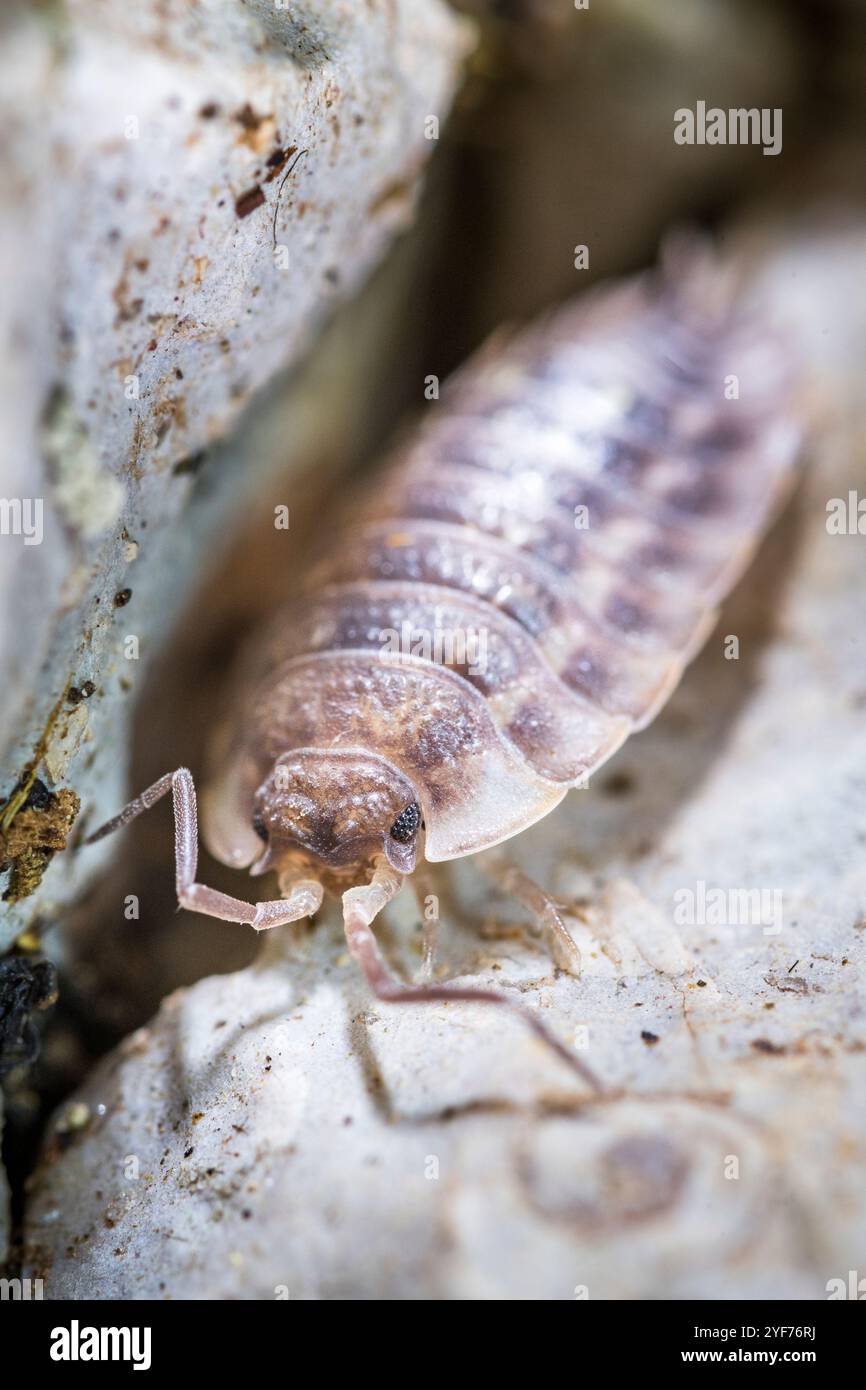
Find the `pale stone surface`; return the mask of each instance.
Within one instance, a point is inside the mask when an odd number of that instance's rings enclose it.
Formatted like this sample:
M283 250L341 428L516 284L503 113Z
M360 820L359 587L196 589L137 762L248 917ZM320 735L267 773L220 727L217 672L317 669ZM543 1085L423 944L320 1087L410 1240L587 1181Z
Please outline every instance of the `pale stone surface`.
M45 1277L48 1297L726 1298L826 1298L828 1281L862 1268L866 1249L866 1035L862 993L866 952L866 660L862 632L863 536L828 534L825 504L862 481L862 401L843 388L859 374L862 322L853 322L845 301L864 269L863 236L777 262L773 274L837 406L803 485L667 710L584 790L510 846L513 856L567 900L585 966L581 980L553 972L545 956L513 935L493 941L449 913L443 935L442 974L514 990L585 1057L606 1088L595 1099L518 1022L468 1005L401 1010L373 1003L343 951L335 922L273 936L256 966L173 994L153 1020L100 1065L74 1103L87 1106L85 1127L50 1144L29 1200L27 1273ZM405 974L417 963L418 922L410 900L400 898L382 939ZM459 865L458 886L466 908L501 926L514 915L487 895L470 862ZM763 891L762 912L738 926L739 893ZM700 905L711 891L724 893L726 925ZM739 637L740 660L725 660L724 638Z
M25 6L3 9L2 28L0 260L6 281L1 322L4 376L0 391L0 491L6 499L42 500L42 544L13 533L0 538L0 643L4 672L0 793L7 795L38 747L42 779L72 786L98 818L111 812L122 795L132 687L212 543L219 511L188 507L197 453L222 437L263 384L300 356L330 306L354 292L411 214L422 168L434 149L427 118L444 118L472 35L438 0L397 0L362 7L337 0L306 0L278 10L269 0L227 5L221 0L174 0L130 6L111 0L70 0L37 12ZM70 862L0 921L0 947L81 887L81 879ZM225 487L239 505L263 463L252 453ZM74 709L63 703L64 690L90 681L97 691ZM129 634L139 641L140 661L129 660L123 644ZM289 418L282 459L291 452L293 421ZM120 613L114 597L132 595Z

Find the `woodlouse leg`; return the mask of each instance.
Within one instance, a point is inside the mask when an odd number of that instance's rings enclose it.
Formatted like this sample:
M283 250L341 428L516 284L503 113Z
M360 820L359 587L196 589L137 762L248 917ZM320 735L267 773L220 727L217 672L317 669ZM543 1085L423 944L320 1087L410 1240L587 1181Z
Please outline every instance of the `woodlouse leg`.
M386 883L384 874L377 871L369 887L350 890L343 895L344 929L349 950L361 969L369 986L378 999L391 1003L483 1003L502 1007L522 1018L541 1040L598 1094L604 1089L588 1066L548 1030L535 1012L499 991L485 988L477 989L439 985L403 986L390 974L380 951L370 923L400 885L400 878L395 874L396 887Z
M482 859L478 861L478 868L504 893L513 895L531 915L537 930L544 935L554 963L561 969L578 977L581 972L581 959L580 952L563 918L560 906L545 890L519 868L498 858L487 860Z
M175 831L176 888L179 906L227 921L250 925L256 930L263 930L311 915L321 906L323 891L320 885L311 880L295 884L289 897L255 903L246 902L195 881L198 852L197 805L193 777L188 769L180 768L161 778L83 842L90 844L125 826L172 790Z
M416 898L422 924L422 963L415 977L418 982L428 981L432 976L437 947L440 917L438 906L438 895L433 892L433 881L431 875L422 869L416 867L411 882Z

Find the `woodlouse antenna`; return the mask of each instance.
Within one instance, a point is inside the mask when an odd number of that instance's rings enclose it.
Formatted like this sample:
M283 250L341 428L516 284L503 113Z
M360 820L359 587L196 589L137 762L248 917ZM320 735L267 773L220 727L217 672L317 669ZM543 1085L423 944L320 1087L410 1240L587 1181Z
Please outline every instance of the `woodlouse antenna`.
M293 884L288 895L280 899L250 903L195 881L198 853L198 828L196 795L192 775L188 769L180 768L165 775L126 806L114 817L90 835L83 843L90 844L125 826L172 790L175 831L176 888L179 906L227 921L250 925L256 930L262 930L313 915L321 905L323 894L322 886L313 880L301 880Z
M439 985L403 986L393 977L384 961L371 926L373 920L402 885L402 879L380 861L369 885L352 889L343 894L344 931L350 952L359 965L370 988L377 998L389 1003L458 1003L489 1004L505 1008L522 1019L543 1043L596 1093L602 1093L603 1087L589 1067L549 1031L534 1012L499 991L486 988L478 989Z

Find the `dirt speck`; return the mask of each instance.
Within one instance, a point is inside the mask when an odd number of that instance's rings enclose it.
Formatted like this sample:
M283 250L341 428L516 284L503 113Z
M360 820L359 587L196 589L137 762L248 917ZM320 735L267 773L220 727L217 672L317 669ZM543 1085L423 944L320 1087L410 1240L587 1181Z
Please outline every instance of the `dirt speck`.
M77 704L86 699L90 698L96 692L96 685L89 680L82 683L80 687L74 685L70 685L67 691L67 699L69 703Z
M238 143L245 146L256 154L262 154L274 141L276 134L276 121L271 113L259 115L248 102L234 114L234 119L243 128Z
M278 148L273 151L266 161L268 172L265 178L265 182L270 182L280 174L289 159L297 150L297 145L291 145L284 149Z
M756 1051L768 1055L784 1055L786 1051L784 1046L776 1044L765 1038L752 1039L751 1047Z
M237 198L235 205L236 216L240 219L244 219L265 203L265 196L260 186L255 185Z

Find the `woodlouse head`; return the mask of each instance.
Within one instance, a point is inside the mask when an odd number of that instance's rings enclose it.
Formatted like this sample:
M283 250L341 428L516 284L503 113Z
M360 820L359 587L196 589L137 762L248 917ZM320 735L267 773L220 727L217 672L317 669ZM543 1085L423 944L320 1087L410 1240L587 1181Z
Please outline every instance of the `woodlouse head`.
M411 781L385 758L362 751L309 748L282 755L255 794L252 825L266 848L251 872L289 871L301 865L327 881L367 883L373 862L383 855L399 874L410 874L415 866L418 836L423 826L418 795Z

